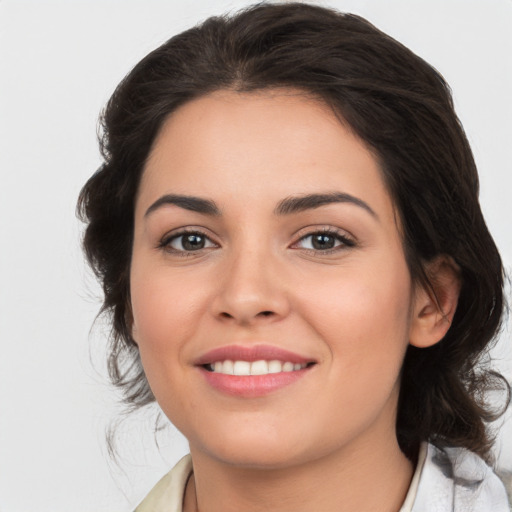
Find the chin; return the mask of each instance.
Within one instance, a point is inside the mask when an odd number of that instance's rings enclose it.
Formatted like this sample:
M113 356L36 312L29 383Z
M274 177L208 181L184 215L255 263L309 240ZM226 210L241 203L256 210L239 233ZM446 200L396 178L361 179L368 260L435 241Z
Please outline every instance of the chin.
M273 447L268 446L250 450L234 448L233 450L223 450L220 452L210 454L225 464L234 466L243 469L279 470L298 465L305 460L304 455L294 452L287 452L284 450L275 451Z
M211 457L225 464L250 469L280 469L299 464L308 458L304 450L305 444L294 440L284 434L265 436L260 432L253 432L243 431L238 435L226 434L218 439L210 437L207 441L197 445L190 443L191 452L195 451L194 447L206 453Z

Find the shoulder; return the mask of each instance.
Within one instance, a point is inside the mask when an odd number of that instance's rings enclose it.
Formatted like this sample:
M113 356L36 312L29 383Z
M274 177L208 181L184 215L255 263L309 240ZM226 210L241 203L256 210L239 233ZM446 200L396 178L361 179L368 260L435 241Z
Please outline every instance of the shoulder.
M414 501L413 512L510 512L506 491L502 482L487 464L475 454L463 448L439 448L429 443L420 476L416 497ZM135 512L182 512L182 504L185 487L192 470L192 462L189 454L178 462L175 467L158 482L135 510Z
M134 512L182 512L182 507L183 497L187 481L192 471L192 461L190 455L185 455L174 467L170 472L163 476L144 499L137 507Z
M499 477L502 481L506 489L510 505L511 505L511 511L512 509L512 471L502 470L497 470L496 472Z
M425 461L422 471L416 499L413 510L415 512L509 512L508 500L504 485L490 467L477 455L463 448L448 447L440 448L429 444Z

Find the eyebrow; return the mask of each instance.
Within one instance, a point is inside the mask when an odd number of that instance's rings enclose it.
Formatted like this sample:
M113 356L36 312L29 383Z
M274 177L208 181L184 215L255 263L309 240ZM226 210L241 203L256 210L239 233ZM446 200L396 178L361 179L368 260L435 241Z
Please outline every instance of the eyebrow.
M334 193L312 194L288 197L279 202L274 210L275 215L288 215L334 203L347 203L355 205L365 210L378 220L378 216L375 212L367 203L360 199L347 193L333 192ZM187 210L207 215L216 216L221 215L221 211L214 201L198 197L185 195L173 194L166 194L155 201L146 211L143 217L146 217L156 210L166 205L174 205Z
M215 203L211 200L201 198L192 196L173 194L166 194L154 202L145 212L144 217L146 217L153 212L165 205L175 205L181 208L203 214L214 216L220 215L220 210Z
M334 203L349 203L357 206L365 210L378 220L378 216L376 213L367 203L360 199L349 194L337 192L332 193L318 194L310 194L302 196L285 198L285 199L279 202L275 209L275 213L279 215L287 215L315 208Z

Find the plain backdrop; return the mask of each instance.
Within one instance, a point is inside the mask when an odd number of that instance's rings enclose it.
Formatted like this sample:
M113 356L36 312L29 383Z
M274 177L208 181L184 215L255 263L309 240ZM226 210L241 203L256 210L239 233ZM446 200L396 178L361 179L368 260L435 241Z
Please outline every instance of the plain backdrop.
M106 381L103 349L108 328L100 323L89 332L100 303L100 290L85 265L79 247L81 226L74 216L75 201L82 185L100 163L96 139L97 115L119 81L140 58L172 35L211 15L238 9L250 2L219 0L184 1L132 0L42 1L0 0L0 433L0 512L34 511L112 512L132 510L152 485L187 451L186 441L171 428L158 433L155 445L153 429L156 409L127 419L118 430L119 459L116 464L108 455L104 439L109 424L121 418L116 396ZM509 272L512 266L511 194L512 184L512 0L341 0L322 3L363 15L438 68L452 86L457 110L470 139L481 175L481 204ZM499 368L512 379L510 328L504 332L493 355ZM512 469L512 421L502 426L497 451L499 463Z

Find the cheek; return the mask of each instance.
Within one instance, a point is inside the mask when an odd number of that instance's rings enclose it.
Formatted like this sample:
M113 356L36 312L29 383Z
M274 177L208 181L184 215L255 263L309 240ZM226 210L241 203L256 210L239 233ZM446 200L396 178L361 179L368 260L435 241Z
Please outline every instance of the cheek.
M396 264L385 265L385 271L377 266L370 266L373 270L353 268L344 268L337 279L316 279L312 282L304 281L301 295L309 298L307 304L303 303L303 315L319 336L328 346L336 372L350 376L350 379L360 380L363 386L382 385L382 378L394 382L398 376L408 341L410 324L411 286L408 270L404 264Z
M342 285L323 285L310 302L309 324L315 327L316 334L328 347L328 359L331 366L326 389L330 389L330 400L326 401L324 413L329 413L334 437L340 428L354 429L353 434L374 420L385 409L390 415L390 425L394 424L393 416L398 398L400 372L408 342L411 292L408 273L394 272L388 273L385 280L382 275L378 281L359 275L355 271L344 277ZM349 423L346 416L348 410L352 419Z
M164 269L147 271L135 261L131 273L131 297L133 316L133 336L138 345L146 375L155 394L157 389L162 386L167 387L166 380L169 376L176 375L177 368L184 364L184 349L185 341L191 338L198 326L198 317L200 308L204 301L201 296L202 291L201 287L191 286L190 280L181 278L175 274L171 277Z

